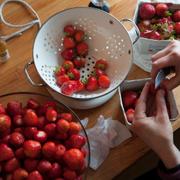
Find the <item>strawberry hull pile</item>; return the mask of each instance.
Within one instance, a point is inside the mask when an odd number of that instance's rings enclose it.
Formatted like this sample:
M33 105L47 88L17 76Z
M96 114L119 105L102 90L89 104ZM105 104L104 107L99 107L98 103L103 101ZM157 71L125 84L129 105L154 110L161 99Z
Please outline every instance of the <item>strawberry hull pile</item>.
M137 23L138 26L141 33L141 37L157 40L167 40L180 39L180 10L175 10L171 11L170 6L170 4L162 3L155 3L157 4L149 3L142 3L139 8Z
M63 112L57 107L56 103L48 101L42 104L33 99L29 99L25 107L23 108L21 103L17 101L10 101L5 108L1 103L0 106L0 179L17 180L41 180L45 179L62 180L82 180L86 167L86 159L87 153L85 146L87 138L80 134L81 126L78 122L73 121L73 117L71 113Z
M105 71L107 70L108 64L106 60L102 59L97 60L94 67L94 72L90 72L90 73L87 79L80 79L81 76L80 71L81 68L84 68L87 60L85 59L88 54L89 48L88 44L85 41L86 37L85 32L72 25L65 25L64 30L65 36L63 40L63 50L61 53L61 57L62 57L64 61L63 60L62 66L58 67L55 71L56 84L60 87L61 87L61 92L66 95L71 95L78 92L85 90L90 91L94 91L99 89L100 88L108 88L110 85L110 80Z

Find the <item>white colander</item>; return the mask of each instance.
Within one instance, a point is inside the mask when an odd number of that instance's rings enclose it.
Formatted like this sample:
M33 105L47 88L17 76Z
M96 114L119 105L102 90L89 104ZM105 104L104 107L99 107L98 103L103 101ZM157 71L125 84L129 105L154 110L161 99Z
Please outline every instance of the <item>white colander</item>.
M26 76L27 76L32 85L38 86L42 86L44 84L37 84L33 82L29 75L27 70L29 65L34 63L38 73L45 83L49 87L50 91L55 93L59 95L63 95L63 98L70 98L70 100L89 100L107 95L117 89L117 88L127 75L131 67L133 55L132 44L131 40L127 31L120 21L111 15L103 11L94 8L82 7L74 8L65 10L54 15L47 20L41 28L38 33L36 37L34 42L33 53L33 57L34 61L29 62L25 67ZM55 67L61 65L64 61L60 55L63 48L63 38L64 36L63 27L68 24L71 24L76 26L76 27L84 30L87 35L87 42L89 46L89 50L88 55L86 58L86 62L85 67L80 70L81 75L81 79L87 78L93 71L96 60L103 58L107 60L109 65L107 73L111 80L111 84L109 88L105 89L100 89L96 91L92 92L84 91L75 93L71 96L67 96L61 93L61 88L57 86L56 81L54 74ZM139 32L134 23L137 35L136 41L139 36ZM127 19L122 21L132 21ZM111 97L107 96L109 97L106 101Z

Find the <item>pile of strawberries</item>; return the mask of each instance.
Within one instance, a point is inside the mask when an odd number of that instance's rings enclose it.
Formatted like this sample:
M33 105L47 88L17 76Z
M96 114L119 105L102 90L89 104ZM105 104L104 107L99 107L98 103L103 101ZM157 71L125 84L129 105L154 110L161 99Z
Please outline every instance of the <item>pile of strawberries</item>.
M86 61L85 57L88 55L89 46L88 45L85 41L86 37L87 37L84 31L72 25L67 25L64 27L64 31L65 35L63 41L63 51L61 52L61 56L64 60L62 66L58 67L55 71L56 82L59 87L61 87L61 92L66 95L71 95L74 93L79 92L85 90L90 91L94 91L100 88L108 88L110 85L110 80L108 76L106 75L105 70L107 69L108 65L107 61L103 59L100 59L96 61L95 65L95 69L93 73L90 73L88 78L80 80L80 72L79 70L84 67L85 67Z
M141 37L157 40L167 40L180 39L180 10L172 11L170 9L170 4L162 3L155 4L151 3L142 3L139 9L138 24L137 24L139 28L141 33Z
M62 180L82 180L82 175L86 169L85 158L87 154L86 149L83 147L86 142L86 138L82 135L80 135L81 127L79 123L73 121L73 117L72 114L65 112L59 112L61 111L54 102L48 102L41 104L33 99L29 99L25 107L24 108L20 102L14 101L9 102L5 108L1 103L0 106L0 179L17 180L27 179L28 180L41 180L45 179Z

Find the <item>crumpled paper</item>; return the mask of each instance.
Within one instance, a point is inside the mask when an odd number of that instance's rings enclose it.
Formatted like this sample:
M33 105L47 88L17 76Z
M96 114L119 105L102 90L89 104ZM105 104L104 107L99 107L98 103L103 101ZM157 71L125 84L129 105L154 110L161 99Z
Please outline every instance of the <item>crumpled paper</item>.
M98 119L96 124L92 128L86 129L90 145L90 155L91 153L90 167L95 170L102 164L108 155L111 147L112 148L113 148L117 146L125 140L131 137L132 136L130 132L126 127L126 126L116 120L112 120L112 118L109 118L105 119L104 116L100 115ZM83 119L85 120L81 120L81 121L83 125L87 125L88 118Z

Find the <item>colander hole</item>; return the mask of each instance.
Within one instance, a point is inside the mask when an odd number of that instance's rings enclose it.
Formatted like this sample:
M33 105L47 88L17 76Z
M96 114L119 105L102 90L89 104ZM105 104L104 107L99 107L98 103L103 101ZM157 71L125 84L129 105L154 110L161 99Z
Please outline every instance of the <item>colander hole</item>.
M87 58L90 60L91 60L91 57Z
M131 54L131 50L130 51L129 49L128 54Z
M87 71L89 71L89 68L87 68Z
M89 77L89 74L86 76Z
M84 73L84 70L82 70L82 73Z
M36 54L36 58L38 58L38 54Z
M89 62L87 65L90 66Z
M82 75L82 78L84 78L84 75Z
M92 64L95 64L95 61L92 61Z

